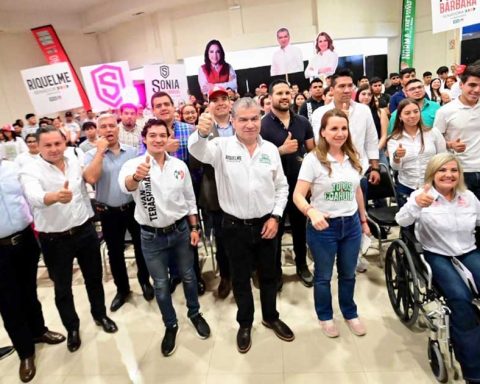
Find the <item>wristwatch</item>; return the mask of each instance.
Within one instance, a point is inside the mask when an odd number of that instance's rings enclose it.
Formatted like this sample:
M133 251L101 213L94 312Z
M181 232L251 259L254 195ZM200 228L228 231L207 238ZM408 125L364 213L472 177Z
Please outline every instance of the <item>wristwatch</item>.
M280 222L282 218L280 215L271 214L270 217L271 218L276 219L274 220L278 223L280 223Z

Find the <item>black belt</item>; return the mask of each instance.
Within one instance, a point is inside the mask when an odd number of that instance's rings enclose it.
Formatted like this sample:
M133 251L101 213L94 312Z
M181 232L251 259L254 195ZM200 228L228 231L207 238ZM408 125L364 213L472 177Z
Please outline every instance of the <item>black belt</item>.
M129 210L134 203L135 202L132 202L116 207L109 206L105 204L97 202L95 204L96 209L101 212L110 210L115 211L121 211L121 212Z
M247 226L261 225L270 217L270 213L260 218L245 219L241 219L231 215L227 213L224 213L224 219L231 221L236 224Z
M168 226L161 228L148 226L146 225L140 225L141 229L145 230L145 231L157 234L167 234L172 232L176 230L184 220L185 218L186 217L182 217L182 218L176 221L172 224Z
M71 229L61 232L48 232L50 233L43 232L39 232L39 236L44 237L48 237L52 238L72 236L76 234L84 229L88 226L90 225L90 219L87 219L84 223L78 226L70 228Z
M9 236L0 239L0 246L13 246L17 245L21 243L26 233L30 228L30 226L28 226L23 230L15 233Z

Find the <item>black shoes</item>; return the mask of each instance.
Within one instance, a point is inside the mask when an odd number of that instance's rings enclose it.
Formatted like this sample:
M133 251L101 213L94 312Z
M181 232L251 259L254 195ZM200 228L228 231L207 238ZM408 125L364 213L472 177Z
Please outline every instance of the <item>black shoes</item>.
M297 274L300 279L300 280L304 286L309 288L313 286L313 276L312 274L306 265L297 268Z
M41 336L33 339L34 343L44 343L52 345L61 343L66 340L65 336L59 333L48 330Z
M170 285L170 292L172 295L175 291L177 286L182 282L181 278L177 277L170 277L169 283Z
M222 277L218 287L218 297L222 299L223 299L227 298L231 291L231 282L229 279L225 278Z
M204 280L201 277L197 279L197 291L199 296L201 296L205 293L206 289L206 284Z
M205 319L203 317L201 313L199 313L190 318L190 319L196 330L198 336L202 339L207 339L210 335L211 331L209 326Z
M240 353L247 353L251 347L251 327L240 327L237 333L237 348Z
M103 317L98 319L94 319L96 325L101 326L102 326L103 330L108 333L114 333L118 331L118 328L114 321L109 318L106 316Z
M176 348L176 337L179 330L178 324L175 324L174 326L166 328L164 337L162 341L161 347L161 351L162 353L165 357L169 356L173 354Z
M0 347L0 360L1 360L14 353L15 349L13 346L8 346L6 347Z
M36 369L34 360L36 356L32 356L25 359L21 359L19 370L19 376L21 381L25 383L31 381L34 377L36 373Z
M141 284L141 287L143 295L146 301L150 301L154 299L155 295L154 294L154 290L150 282L148 282L144 284Z
M80 336L78 328L77 330L68 331L67 342L67 347L70 352L74 352L78 350L79 349L81 345L81 341Z
M124 305L127 299L130 295L130 292L126 294L125 294L118 292L117 292L111 304L110 309L113 312L117 311L120 308Z
M282 340L289 342L294 340L295 338L293 331L282 321L279 319L276 320L271 322L264 321L263 319L262 324L266 327L273 330L276 336Z

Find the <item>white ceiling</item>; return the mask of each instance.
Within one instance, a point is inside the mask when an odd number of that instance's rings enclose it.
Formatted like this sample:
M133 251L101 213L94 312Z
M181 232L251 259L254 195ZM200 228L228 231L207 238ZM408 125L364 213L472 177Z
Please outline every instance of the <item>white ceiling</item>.
M0 0L0 12L50 12L54 14L65 13L81 13L94 6L100 5L109 1L107 0L45 0L41 1L37 0Z

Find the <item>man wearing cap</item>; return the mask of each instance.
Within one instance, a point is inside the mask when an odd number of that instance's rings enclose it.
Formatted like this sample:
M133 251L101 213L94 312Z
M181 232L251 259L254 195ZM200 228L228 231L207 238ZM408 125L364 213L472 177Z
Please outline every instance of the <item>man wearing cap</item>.
M279 45L279 49L275 51L272 58L271 71L271 76L283 75L292 73L303 72L304 70L303 58L301 50L297 47L290 45L290 35L287 28L280 28L276 34Z
M316 109L324 105L323 96L324 91L323 84L322 80L318 78L315 78L310 81L309 94L310 92L310 98L300 107L299 114L305 117L311 122L311 116Z
M32 208L36 228L49 274L54 283L55 293L55 302L63 324L68 332L67 347L72 352L77 351L81 344L79 329L80 321L75 309L72 292L72 268L74 257L77 259L84 278L93 317L96 324L103 327L105 332L112 333L117 331L117 325L106 316L104 292L102 282L102 271L100 247L96 231L89 219L94 215L82 176L82 171L79 161L75 155L65 157L66 141L60 131L51 126L46 128L40 128L37 133L40 155L38 160L29 164L21 170L21 181L28 201Z
M102 230L107 246L109 257L109 261L117 292L110 306L110 311L117 311L127 300L131 293L124 252L125 246L125 236L127 228L132 238L137 268L137 276L144 298L148 301L153 300L154 296L153 288L149 280L149 275L142 252L140 238L140 228L134 217L135 204L131 195L122 192L117 182L119 173L124 163L137 156L137 150L133 147L123 144L119 142L119 129L115 116L111 114L101 114L97 120L99 138L94 149L86 153L84 162L85 166L83 176L86 182L95 186L96 196L96 208L101 220Z
M122 191L132 195L135 202L135 219L141 226L141 242L145 260L154 281L155 293L166 329L160 350L164 356L170 356L176 349L176 338L179 328L177 319L170 292L168 272L169 262L174 259L183 283L184 293L188 310L188 316L200 338L205 339L210 336L210 328L200 312L200 306L198 301L197 282L193 266L194 256L191 246L197 246L199 238L196 202L189 171L185 163L167 154L166 149L169 136L166 121L151 119L145 125L142 135L148 151L144 155L128 161L123 165L118 178L118 182Z
M142 128L137 122L138 112L137 107L133 104L128 103L120 106L120 115L121 121L119 125L119 139L120 143L133 147L138 150L141 143L141 134Z
M245 353L251 348L251 330L253 322L254 306L250 280L252 269L256 267L259 275L263 325L272 329L279 338L285 341L294 341L294 334L287 325L280 320L276 307L276 293L277 275L275 265L278 226L286 204L288 195L288 184L283 171L278 149L260 136L260 107L252 98L241 98L235 102L232 108L232 121L235 135L228 137L220 137L208 140L214 124L212 117L208 114L202 114L196 131L189 137L189 149L192 155L205 163L211 164L215 170L215 177L220 205L224 214L223 229L224 243L231 267L233 292L238 307L237 320L240 326L237 335L237 348L240 353Z
M281 158L282 164L289 186L288 200L285 211L288 215L291 226L297 274L303 284L307 287L313 287L313 277L307 266L306 259L306 218L296 207L292 199L300 168L304 155L314 148L314 135L311 125L305 117L296 114L290 110L292 97L289 85L285 80L277 79L270 84L269 92L272 103L272 111L261 120L261 137L277 146ZM284 230L285 216L280 223L278 234L278 242L276 258L276 265L278 277L278 291L283 286L281 262L281 242Z
M21 361L19 372L20 378L23 382L29 382L35 375L35 343L57 344L66 340L63 335L49 330L45 325L41 304L37 296L37 272L40 250L31 227L33 219L28 205L24 197L19 178L19 168L13 162L0 160L0 213L0 268L0 312L6 330L18 354Z
M385 93L391 96L395 95L394 94L402 89L400 82L400 77L399 73L390 73L389 75L390 85L389 87L385 89Z

